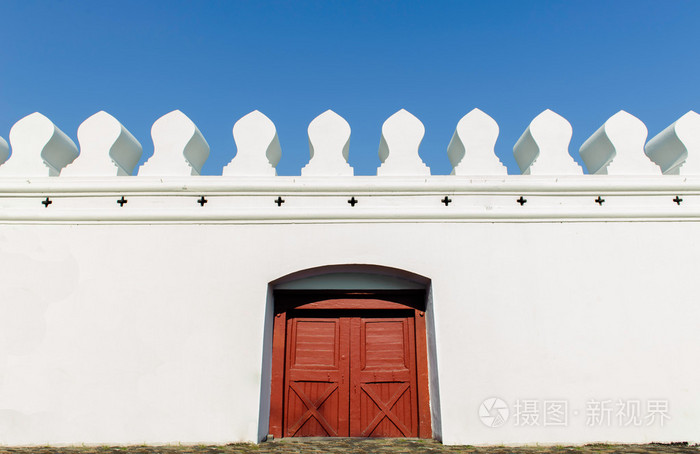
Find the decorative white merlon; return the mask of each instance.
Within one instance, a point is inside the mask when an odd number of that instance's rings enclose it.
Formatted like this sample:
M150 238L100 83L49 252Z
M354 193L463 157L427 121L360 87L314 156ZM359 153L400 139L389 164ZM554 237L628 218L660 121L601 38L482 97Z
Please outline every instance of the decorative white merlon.
M200 175L202 167L209 155L209 146L201 133L193 122L181 111L175 110L159 118L152 126L151 133L154 144L154 154L138 170L138 176L175 176Z
M87 119L79 126L77 134L80 147L80 156L62 171L62 176L123 176L132 175L134 169L142 155L142 146L134 137L116 118L104 111L100 111Z
M401 109L386 120L383 125L379 149L379 156L382 163L377 170L377 175L384 176L430 175L430 170L421 159L418 153L419 147L425 132L425 128L421 121L406 110Z
M693 111L689 111L649 141L645 147L645 152L650 159L660 166L663 174L686 175L700 175L700 114Z
M266 115L256 110L243 117L234 124L233 135L237 150L236 156L223 170L223 175L250 176L276 176L276 167L281 157L281 148L274 123Z
M4 138L0 137L0 165L2 165L8 159L9 155L9 146L7 142L6 142Z
M570 155L568 149L572 134L572 128L569 122L564 118L551 110L547 109L534 118L513 148L514 155L522 174L527 175L578 175L583 174L583 170Z
M0 176L32 177L37 176L57 176L65 166L73 161L79 154L78 150L73 141L46 117L40 113L36 112L19 120L11 129L9 137L13 153L9 160L0 167Z
M630 114L621 110L610 118L590 137L584 143L580 149L580 154L590 174L627 175L648 175L659 174L660 170L644 153L644 146L648 132L646 127L642 121Z
M494 119L479 109L475 108L462 118L458 123L447 149L448 156L453 167L451 175L507 175L507 169L495 154L494 147L499 134L499 127Z
M301 171L301 176L350 176L354 174L353 169L348 163L351 128L346 120L331 110L327 110L312 121L308 128L310 155L310 161Z

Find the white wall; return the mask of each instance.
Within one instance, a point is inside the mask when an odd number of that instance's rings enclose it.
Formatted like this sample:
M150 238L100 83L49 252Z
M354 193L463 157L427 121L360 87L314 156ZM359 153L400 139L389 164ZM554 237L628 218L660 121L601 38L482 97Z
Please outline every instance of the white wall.
M0 223L0 274L3 288L0 300L0 444L176 443L258 441L261 373L268 283L294 271L331 264L375 264L403 269L432 279L443 442L468 444L699 441L697 430L700 420L700 377L696 270L700 268L699 222L465 222L437 220L418 223L383 222L210 224ZM500 428L486 427L478 417L479 404L491 396L503 398L510 406L518 399L565 399L580 416L571 415L567 427L516 427L512 418ZM585 411L588 399L667 399L671 419L664 425L634 427L587 427Z
M43 114L33 112L10 129L10 146L0 137L0 445L107 443L217 443L260 440L266 433L269 401L270 283L298 271L327 265L366 264L391 267L423 276L430 284L428 319L434 431L447 443L490 444L680 441L700 442L700 375L696 270L700 268L700 114L690 111L648 142L645 124L624 110L614 114L584 143L579 152L590 176L568 154L573 127L562 117L547 109L531 122L512 150L524 176L510 176L494 152L499 129L496 122L477 108L460 120L446 150L453 168L451 176L432 176L418 153L425 129L420 120L402 108L381 127L378 176L355 176L348 162L350 125L332 110L319 115L309 127L310 160L300 177L276 177L281 147L273 121L254 110L233 125L236 155L219 176L199 176L210 149L196 125L181 111L167 113L153 124L154 155L136 171L143 148L118 120L104 111L89 117L78 129L79 147ZM634 426L589 420L589 406L607 400L636 405L667 404L668 422ZM523 427L515 404L545 405L548 399L567 403L569 418L565 426L545 426L543 413L534 427ZM480 416L482 402L498 396L510 410L510 418L500 427L488 427Z

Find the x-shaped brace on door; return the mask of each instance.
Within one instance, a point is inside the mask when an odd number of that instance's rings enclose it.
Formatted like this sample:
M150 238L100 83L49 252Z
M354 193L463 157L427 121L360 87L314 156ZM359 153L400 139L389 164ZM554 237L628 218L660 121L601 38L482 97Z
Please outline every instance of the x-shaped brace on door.
M301 400L308 409L294 425L288 429L290 433L286 436L294 436L310 417L311 419L312 415L330 436L338 436L337 432L320 413L318 409L332 394L338 387L337 383L331 384L318 399L314 402L301 390L298 388L297 383L290 383L290 387Z
M384 403L376 393L372 389L365 385L361 385L361 390L365 392L374 402L379 407L380 411L362 433L363 437L368 437L385 416L391 420L402 433L404 437L409 437L410 431L391 410L391 409L399 399L409 388L409 383L404 383L394 394L388 402Z

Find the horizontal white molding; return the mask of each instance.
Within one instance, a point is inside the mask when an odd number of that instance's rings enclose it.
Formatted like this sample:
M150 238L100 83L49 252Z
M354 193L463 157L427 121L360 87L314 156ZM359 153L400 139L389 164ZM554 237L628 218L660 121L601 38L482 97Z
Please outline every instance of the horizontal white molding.
M454 176L408 177L346 177L328 178L288 177L234 178L206 176L165 178L123 177L94 178L46 177L27 179L0 179L0 223L138 223L142 224L157 223L186 224L199 223L312 223L395 222L571 222L596 221L700 221L700 177L665 175L641 177L580 175L561 177L512 176L478 178ZM202 195L208 200L204 207L196 202ZM278 196L285 200L281 207L273 202ZM354 196L359 203L352 207L347 201ZM48 196L52 203L47 208L41 203ZM127 201L123 207L116 203L123 196ZM677 195L684 200L679 204L672 201ZM527 201L522 205L516 201L522 196ZM449 206L441 201L445 196L449 197ZM598 197L604 199L604 203L595 203Z
M555 211L544 209L486 209L482 208L451 210L413 210L407 209L388 211L384 209L357 209L351 213L346 210L298 210L282 212L254 210L238 211L224 210L169 210L165 212L140 211L124 212L90 212L74 210L48 211L38 213L34 210L21 210L10 212L3 212L0 216L0 223L41 224L50 223L73 224L77 223L84 224L106 223L111 224L153 224L157 223L176 224L193 224L208 223L231 224L262 223L278 224L295 223L361 223L376 222L393 223L416 222L577 222L595 221L610 222L618 221L633 222L666 221L700 221L700 206L692 209L671 209L657 210L652 213L638 208L607 210L564 209Z
M192 176L184 178L118 177L93 178L53 177L31 178L0 178L0 197L11 194L29 194L44 193L67 194L122 193L140 194L213 193L226 194L289 193L331 194L346 193L350 194L395 193L411 194L430 193L581 193L618 192L651 194L661 192L700 192L700 176L659 175L646 177L593 175L550 177L539 177L524 175L513 175L498 177L466 177L446 175L426 177L387 177L365 176L323 178L301 177L270 177L266 178L248 177Z

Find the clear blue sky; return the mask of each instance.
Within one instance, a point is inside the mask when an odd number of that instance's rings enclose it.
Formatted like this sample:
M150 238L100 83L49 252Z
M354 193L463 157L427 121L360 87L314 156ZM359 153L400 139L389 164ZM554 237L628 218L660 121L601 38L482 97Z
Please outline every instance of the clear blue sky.
M445 151L458 120L476 106L495 118L502 130L495 151L512 173L519 173L511 149L531 120L547 107L566 117L574 128L570 152L579 162L578 147L610 116L622 108L646 122L651 137L689 110L700 110L700 2L694 1L411 1L66 1L0 0L0 135L6 139L13 123L36 110L45 114L77 143L76 131L82 120L103 109L121 121L144 146L144 160L154 152L149 129L158 116L179 108L195 122L211 146L211 154L203 173L217 175L236 153L231 131L236 119L257 108L275 122L283 151L277 173L297 176L309 158L307 128L312 119L330 107L351 123L350 161L359 175L374 175L380 162L377 153L382 122L400 108L406 108L424 122L427 131L419 153L435 174L448 174L451 168Z

